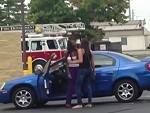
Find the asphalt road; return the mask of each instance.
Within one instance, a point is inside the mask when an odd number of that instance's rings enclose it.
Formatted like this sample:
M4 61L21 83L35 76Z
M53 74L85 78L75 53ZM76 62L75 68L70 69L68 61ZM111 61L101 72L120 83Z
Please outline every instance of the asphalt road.
M137 101L130 103L120 103L114 98L116 97L109 97L97 98L93 99L93 108L85 108L77 109L67 108L64 106L64 102L66 101L57 101L49 102L43 107L36 108L25 110L18 110L12 105L14 104L0 104L0 113L78 113L76 112L81 113L150 113L150 92L144 92L142 96ZM88 101L85 98L84 102ZM72 102L74 103L77 101L75 100Z

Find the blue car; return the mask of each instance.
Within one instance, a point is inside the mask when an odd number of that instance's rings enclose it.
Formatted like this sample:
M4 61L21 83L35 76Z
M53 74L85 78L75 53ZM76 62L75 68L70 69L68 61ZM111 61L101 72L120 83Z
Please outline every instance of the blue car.
M95 51L94 54L96 74L96 78L92 85L93 97L98 97L111 96L115 95L116 99L120 102L131 102L135 100L141 96L144 90L150 90L150 59L148 58L141 60L119 53L107 51ZM3 84L0 90L0 103L12 103L14 104L16 108L24 109L34 107L32 106L44 105L46 102L54 100L62 100L66 98L67 84L67 80L66 63L64 58L59 60L54 63L51 62L52 58L53 60L54 55L53 54L41 72L41 70L37 70L34 74L26 76L9 81ZM83 97L87 97L86 93L87 92L83 91ZM76 95L74 93L73 98L76 98Z

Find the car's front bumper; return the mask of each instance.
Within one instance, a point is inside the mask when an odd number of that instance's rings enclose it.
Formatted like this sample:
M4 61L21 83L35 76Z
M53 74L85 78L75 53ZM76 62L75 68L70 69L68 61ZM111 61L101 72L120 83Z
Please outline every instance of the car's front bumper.
M0 90L0 103L6 103L4 104L9 103L11 102L11 101L9 93L7 90Z

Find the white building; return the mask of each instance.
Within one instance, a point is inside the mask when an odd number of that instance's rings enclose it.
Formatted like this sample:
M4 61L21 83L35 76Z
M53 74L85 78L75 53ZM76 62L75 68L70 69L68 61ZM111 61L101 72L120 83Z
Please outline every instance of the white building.
M121 42L122 44L122 51L140 50L146 50L148 46L150 43L150 32L144 27L145 23L145 20L134 20L130 21L124 24L125 25L115 23L115 22L108 23L108 22L99 23L95 22L94 22L90 24L94 27L97 27L99 29L103 29L105 33L105 35L104 39L106 39L112 42Z

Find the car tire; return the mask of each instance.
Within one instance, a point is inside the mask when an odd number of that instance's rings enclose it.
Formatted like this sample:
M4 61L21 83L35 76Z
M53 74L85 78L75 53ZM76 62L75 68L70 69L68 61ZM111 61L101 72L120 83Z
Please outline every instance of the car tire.
M48 101L43 101L39 102L36 102L36 107L40 107L45 105Z
M139 91L137 97L137 99L140 98L143 93L143 91Z
M27 109L33 107L35 103L36 98L35 94L33 90L27 87L23 87L16 89L13 94L12 99L12 101L16 108L21 109Z
M126 79L122 80L118 82L117 82L114 88L114 92L116 99L120 102L131 102L137 99L139 90L137 85L136 85L134 81Z
M33 67L32 65L33 69L33 73L34 72L38 69L44 70L43 69L46 63L45 61L40 60L38 61L33 62Z

